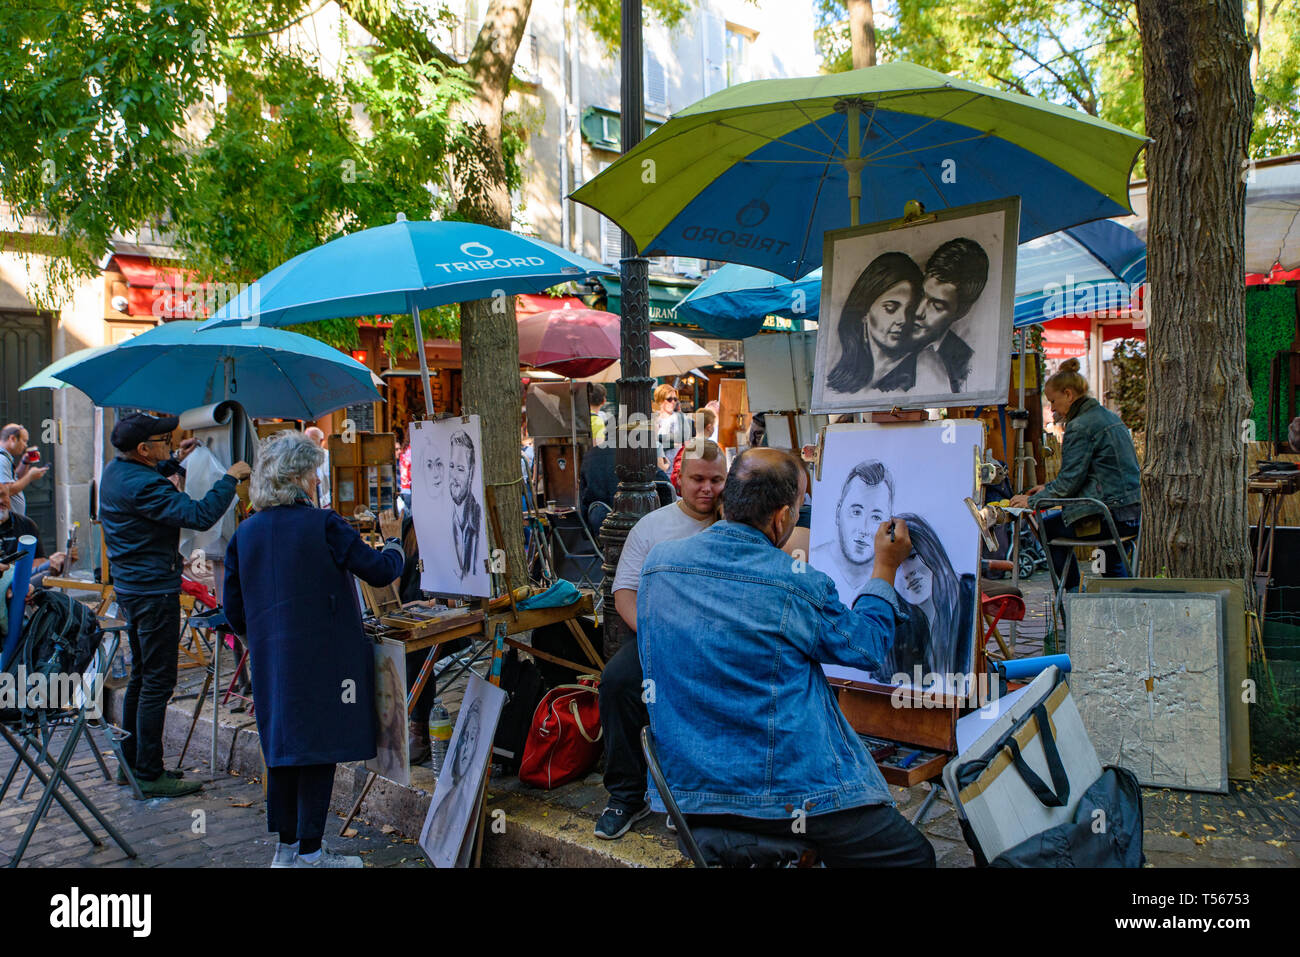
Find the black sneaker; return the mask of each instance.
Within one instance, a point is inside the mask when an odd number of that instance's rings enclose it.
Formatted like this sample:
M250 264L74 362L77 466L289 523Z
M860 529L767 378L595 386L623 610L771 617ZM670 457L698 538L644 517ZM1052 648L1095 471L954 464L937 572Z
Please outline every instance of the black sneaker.
M594 833L598 838L609 840L621 838L635 823L651 814L651 810L647 804L642 804L638 809L626 809L608 805L603 811L594 828Z

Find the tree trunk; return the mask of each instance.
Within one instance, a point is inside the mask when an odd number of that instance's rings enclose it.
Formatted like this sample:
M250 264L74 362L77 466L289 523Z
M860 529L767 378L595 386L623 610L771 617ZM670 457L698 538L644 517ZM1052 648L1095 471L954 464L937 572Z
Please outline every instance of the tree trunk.
M1140 567L1144 575L1244 579L1250 566L1245 495L1247 417L1252 403L1246 384L1243 245L1245 162L1254 99L1249 74L1250 53L1240 0L1138 0L1143 53L1146 126L1153 141L1147 151L1149 222L1147 242L1148 400L1145 456L1142 477L1143 521Z
M481 416L484 482L495 487L503 541L493 543L495 548L504 548L509 583L512 588L527 582L520 497L521 397L518 338L513 295L461 304L461 329L464 409ZM532 0L493 0L465 69L475 81L475 97L453 107L452 116L463 134L451 153L452 178L458 213L467 220L509 231L511 224L511 205L506 183L502 139L504 107L514 60L526 26Z
M872 0L847 0L850 23L850 32L853 68L857 69L876 65L876 41L874 27L874 14Z

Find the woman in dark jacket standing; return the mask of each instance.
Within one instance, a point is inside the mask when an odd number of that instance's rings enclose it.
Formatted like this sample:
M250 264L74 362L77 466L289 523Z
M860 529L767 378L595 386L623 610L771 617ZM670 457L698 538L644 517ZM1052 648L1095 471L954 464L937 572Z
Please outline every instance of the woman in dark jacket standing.
M261 443L250 487L250 503L257 512L240 525L226 552L225 611L234 631L247 640L252 667L256 719L267 766L268 828L281 836L271 867L361 867L361 859L323 851L322 840L336 763L371 759L376 753L373 650L362 627L353 574L375 587L395 581L403 569L403 551L394 538L376 552L335 512L312 506L323 452L303 434L285 430Z
M1035 507L1043 498L1093 498L1107 505L1121 539L1139 534L1141 515L1140 469L1131 435L1121 419L1088 394L1088 382L1079 372L1078 359L1069 359L1044 383L1044 394L1051 406L1055 418L1065 426L1060 470L1056 478L1045 486L1037 486L1010 500L1013 507ZM1111 536L1096 508L1083 503L1063 506L1059 516L1045 515L1045 530L1048 538L1099 539ZM1051 557L1059 577L1069 563L1065 586L1072 589L1079 584L1078 562L1069 562L1071 547L1053 547ZM1122 571L1120 556L1112 545L1105 548L1104 576L1115 577Z

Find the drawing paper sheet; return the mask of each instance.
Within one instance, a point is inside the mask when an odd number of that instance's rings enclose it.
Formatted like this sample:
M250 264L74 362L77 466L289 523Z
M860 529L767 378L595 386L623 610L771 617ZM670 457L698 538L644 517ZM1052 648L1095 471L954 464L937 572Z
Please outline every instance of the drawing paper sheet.
M480 419L476 414L467 418L456 417L437 422L417 421L410 425L412 515L423 565L421 588L427 592L445 595L490 597L492 588L488 564L488 517L484 504Z
M841 601L850 608L863 591L874 569L874 536L880 523L894 517L907 522L915 555L900 567L894 586L917 625L909 640L897 642L883 672L872 679L889 684L915 684L918 666L924 684L934 684L926 675L937 674L959 695L965 689L957 675L970 675L974 645L977 570L980 550L979 529L962 499L975 494L974 454L983 441L983 425L977 419L879 425L866 423L828 426L822 454L821 477L813 489L809 564L832 577Z
M471 674L445 759L420 836L420 845L434 866L448 868L469 863L463 849L474 836L474 812L479 807L481 790L499 717L507 696L501 688Z

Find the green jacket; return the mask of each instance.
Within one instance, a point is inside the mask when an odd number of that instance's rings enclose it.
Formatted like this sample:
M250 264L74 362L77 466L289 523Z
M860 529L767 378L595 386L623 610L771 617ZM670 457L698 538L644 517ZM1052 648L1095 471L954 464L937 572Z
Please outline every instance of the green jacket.
M1120 418L1091 397L1082 397L1074 403L1066 419L1060 472L1054 480L1028 500L1032 508L1043 498L1092 498L1100 500L1111 509L1140 503L1140 470L1131 436ZM1084 504L1062 507L1062 519L1067 525L1097 513L1096 509Z

